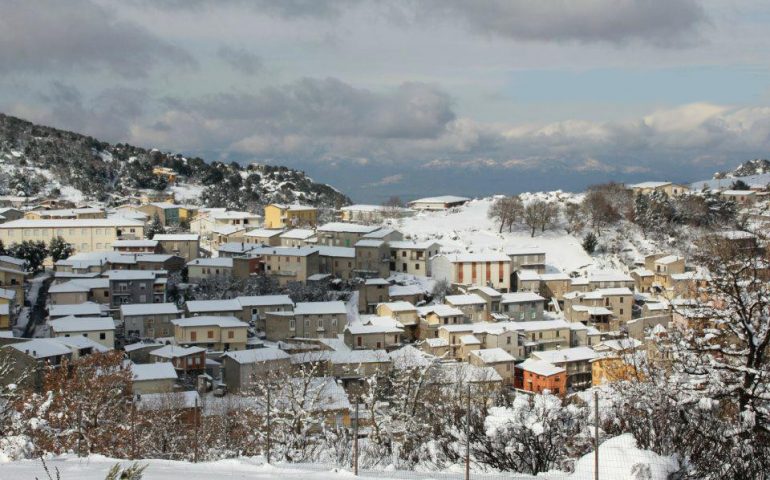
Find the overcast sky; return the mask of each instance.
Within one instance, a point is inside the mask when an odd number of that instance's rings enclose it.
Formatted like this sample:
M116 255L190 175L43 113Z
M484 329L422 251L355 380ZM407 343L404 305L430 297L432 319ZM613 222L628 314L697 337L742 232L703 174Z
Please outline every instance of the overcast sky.
M200 155L209 160L256 161L297 167L363 201L378 201L392 193L407 196L443 193L476 195L546 188L576 189L601 180L695 180L755 157L766 157L770 141L770 2L759 0L250 0L0 0L0 110L26 119L93 135L101 139Z

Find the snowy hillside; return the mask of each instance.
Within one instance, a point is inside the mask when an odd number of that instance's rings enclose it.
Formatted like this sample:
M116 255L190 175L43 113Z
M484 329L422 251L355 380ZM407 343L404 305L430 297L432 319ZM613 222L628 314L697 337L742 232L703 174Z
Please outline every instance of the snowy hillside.
M350 199L331 186L315 182L303 172L284 167L253 163L243 167L237 163L207 162L202 159L121 144L111 144L80 134L38 125L0 113L0 194L26 197L39 196L50 196L62 198L78 203L84 201L108 201L113 197L120 199L139 189L146 189L159 191L169 188L176 194L179 202L204 203L211 207L226 207L240 209L253 208L273 202L300 202L320 207L336 207L349 204ZM154 171L159 166L176 174L176 180L171 182Z

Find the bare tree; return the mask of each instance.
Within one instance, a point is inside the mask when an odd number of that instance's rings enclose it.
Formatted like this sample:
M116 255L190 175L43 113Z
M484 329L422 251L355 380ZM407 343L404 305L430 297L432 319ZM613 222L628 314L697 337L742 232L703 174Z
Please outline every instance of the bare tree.
M558 212L546 202L538 199L531 202L524 207L523 219L524 223L528 226L532 237L534 237L536 231L539 227L543 232L546 226L552 222Z
M492 219L500 224L499 232L502 233L503 228L507 226L511 232L513 224L517 221L521 214L523 209L521 199L517 196L505 197L499 198L493 202L488 211L488 218Z

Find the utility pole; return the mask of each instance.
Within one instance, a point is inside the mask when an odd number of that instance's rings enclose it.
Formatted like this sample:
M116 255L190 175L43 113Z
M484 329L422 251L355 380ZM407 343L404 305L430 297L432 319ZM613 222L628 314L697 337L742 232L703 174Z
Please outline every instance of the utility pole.
M354 452L353 465L353 472L355 476L358 476L358 458L359 454L358 447L358 439L359 417L359 408L360 398L356 398L355 412L354 435L354 441L353 448Z
M266 445L266 463L269 464L270 462L271 437L271 406L270 393L270 389L268 386L267 391L267 422Z
M198 459L199 439L199 425L200 421L199 418L200 414L198 400L197 395L194 404L195 409L194 412L194 425L195 429L194 448L194 463L197 463Z
M78 407L77 419L78 425L78 429L77 452L77 456L80 457L82 456L81 444L82 438L82 406L79 402Z
M599 480L599 413L598 392L594 390L595 413L595 427L594 431L595 437L595 445L594 468L594 480Z
M136 447L135 416L135 403L133 400L131 403L131 458L132 460L136 458Z
M468 383L467 390L466 418L466 435L465 468L465 480L470 480L470 433L471 417L470 419L471 411L471 406L470 383Z

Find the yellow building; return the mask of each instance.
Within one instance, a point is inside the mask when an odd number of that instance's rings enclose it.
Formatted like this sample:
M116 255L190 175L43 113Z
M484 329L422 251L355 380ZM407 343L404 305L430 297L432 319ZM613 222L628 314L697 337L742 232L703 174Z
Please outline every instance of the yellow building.
M170 185L176 183L177 177L177 173L173 169L165 167L159 166L155 166L153 169L153 175L160 176L165 178Z
M176 342L181 345L192 345L206 348L217 351L244 350L246 346L248 325L232 316L198 316L179 319L170 321L174 326L174 334Z
M111 251L113 242L118 239L136 239L144 237L144 223L140 221L116 217L108 219L31 220L25 219L0 224L0 241L9 246L26 240L37 241L42 241L48 244L53 238L60 237L72 245L76 252Z
M265 228L273 229L290 227L313 226L317 226L317 209L314 207L295 204L291 205L281 204L270 204L265 207L264 222Z

